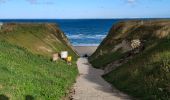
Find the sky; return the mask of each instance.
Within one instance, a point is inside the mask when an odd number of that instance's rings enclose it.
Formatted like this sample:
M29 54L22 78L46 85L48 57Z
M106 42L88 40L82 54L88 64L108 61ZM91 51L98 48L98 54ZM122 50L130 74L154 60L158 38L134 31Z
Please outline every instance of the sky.
M78 19L99 18L97 19L104 18L170 18L170 0L0 0L0 19L45 19Z

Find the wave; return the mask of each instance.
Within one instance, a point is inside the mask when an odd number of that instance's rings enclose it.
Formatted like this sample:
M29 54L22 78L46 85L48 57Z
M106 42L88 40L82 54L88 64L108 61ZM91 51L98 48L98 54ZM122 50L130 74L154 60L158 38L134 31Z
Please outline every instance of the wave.
M68 35L66 36L70 39L103 39L107 36L105 35L98 34L96 35L88 35L82 34L78 34L76 35Z

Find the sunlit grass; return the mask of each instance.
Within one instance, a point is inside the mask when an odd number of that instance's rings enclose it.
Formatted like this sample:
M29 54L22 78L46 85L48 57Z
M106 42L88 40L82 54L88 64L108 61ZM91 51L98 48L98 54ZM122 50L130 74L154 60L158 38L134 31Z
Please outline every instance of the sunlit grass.
M26 49L23 48L18 46L13 45L3 41L3 43L1 40L0 45L0 94L2 94L8 97L12 100L20 100L24 99L27 95L29 95L36 99L41 100L58 100L65 96L68 91L68 90L75 80L77 74L77 70L75 62L74 62L72 66L68 66L65 62L61 60L57 62L51 62L50 59L46 58L46 57L33 54Z

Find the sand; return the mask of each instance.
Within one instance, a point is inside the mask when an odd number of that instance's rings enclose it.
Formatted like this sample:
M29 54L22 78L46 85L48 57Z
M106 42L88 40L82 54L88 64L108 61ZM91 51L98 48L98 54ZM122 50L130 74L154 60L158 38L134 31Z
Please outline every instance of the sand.
M85 55L86 53L89 57L91 55L96 51L97 47L98 46L74 46L75 50L76 52L77 50L77 53L81 56Z
M130 97L122 93L116 89L112 87L109 83L104 80L104 79L100 76L104 74L104 71L100 69L96 69L91 66L86 58L79 58L78 62L77 63L80 76L77 79L76 83L74 85L75 94L73 94L72 99L75 100L130 100Z

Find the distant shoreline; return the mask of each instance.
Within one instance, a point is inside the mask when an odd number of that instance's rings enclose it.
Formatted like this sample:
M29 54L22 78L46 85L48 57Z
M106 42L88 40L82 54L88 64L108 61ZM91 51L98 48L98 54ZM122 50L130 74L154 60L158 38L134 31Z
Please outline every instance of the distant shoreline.
M107 20L121 19L128 19L126 20L132 19L136 19L134 20L139 19L170 19L169 17L159 17L155 18L157 17L153 18L155 17L150 18L146 18L142 17L144 18L140 17L142 18L136 17L138 18L133 17L135 18L131 17L133 18L0 18L0 20L10 20L8 21L13 20L104 20L109 19Z

